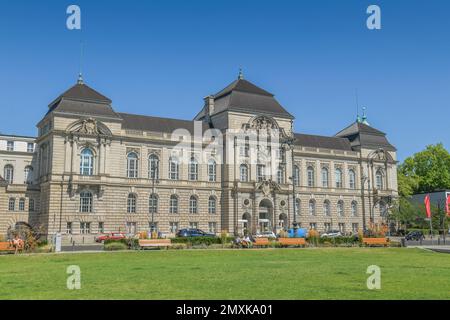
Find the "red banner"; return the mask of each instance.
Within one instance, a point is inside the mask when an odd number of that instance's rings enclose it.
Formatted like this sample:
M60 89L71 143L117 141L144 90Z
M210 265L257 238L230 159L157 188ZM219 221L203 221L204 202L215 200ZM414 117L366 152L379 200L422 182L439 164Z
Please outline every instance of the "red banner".
M431 214L430 199L430 195L426 195L426 196L424 200L425 207L426 211L426 214L427 218L431 218Z

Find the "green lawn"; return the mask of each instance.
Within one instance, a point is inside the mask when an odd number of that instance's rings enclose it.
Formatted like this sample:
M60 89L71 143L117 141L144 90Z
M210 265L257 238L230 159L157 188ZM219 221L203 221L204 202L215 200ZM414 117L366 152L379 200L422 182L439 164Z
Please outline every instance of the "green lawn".
M323 248L315 249L221 250L175 250L96 253L0 256L0 299L450 299L450 254L435 253L417 249L391 248ZM81 269L82 290L67 290L66 285L66 268L70 265L78 265ZM366 286L366 270L369 265L378 265L381 269L381 290L368 290Z

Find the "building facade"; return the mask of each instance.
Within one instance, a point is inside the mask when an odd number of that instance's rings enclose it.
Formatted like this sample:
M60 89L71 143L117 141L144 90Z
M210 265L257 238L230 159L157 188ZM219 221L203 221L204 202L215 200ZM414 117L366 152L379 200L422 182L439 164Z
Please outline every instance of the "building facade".
M371 223L384 224L391 200L397 196L396 149L388 141L385 134L369 125L365 116L331 137L302 134L293 132L294 117L271 94L240 77L219 92L204 98L204 106L191 121L121 113L114 110L111 100L83 83L82 79L50 104L47 112L39 122L37 139L0 136L0 164L3 174L0 183L0 234L6 234L22 223L39 230L44 236L60 232L72 238L85 237L106 232L122 232L133 233L155 229L170 237L182 228L197 228L214 233L226 232L231 234L254 233L286 229L294 224L323 231L333 229L349 232L368 228ZM10 150L12 139L22 149ZM16 205L12 208L12 200L25 202L25 206Z

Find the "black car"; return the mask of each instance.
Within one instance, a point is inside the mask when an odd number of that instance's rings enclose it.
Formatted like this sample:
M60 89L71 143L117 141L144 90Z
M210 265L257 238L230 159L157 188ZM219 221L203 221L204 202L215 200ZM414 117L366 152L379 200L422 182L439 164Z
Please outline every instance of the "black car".
M424 232L418 231L413 231L409 233L405 236L405 238L406 240L411 241L411 240L418 241L423 240L425 237L423 233Z
M178 237L215 237L215 234L205 232L199 229L182 229L178 231L176 235Z

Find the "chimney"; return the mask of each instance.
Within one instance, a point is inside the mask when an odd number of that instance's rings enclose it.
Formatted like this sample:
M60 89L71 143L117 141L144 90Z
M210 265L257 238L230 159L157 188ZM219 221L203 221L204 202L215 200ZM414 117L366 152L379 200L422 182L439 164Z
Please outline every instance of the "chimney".
M210 117L214 112L214 97L211 95L204 98L207 113Z

